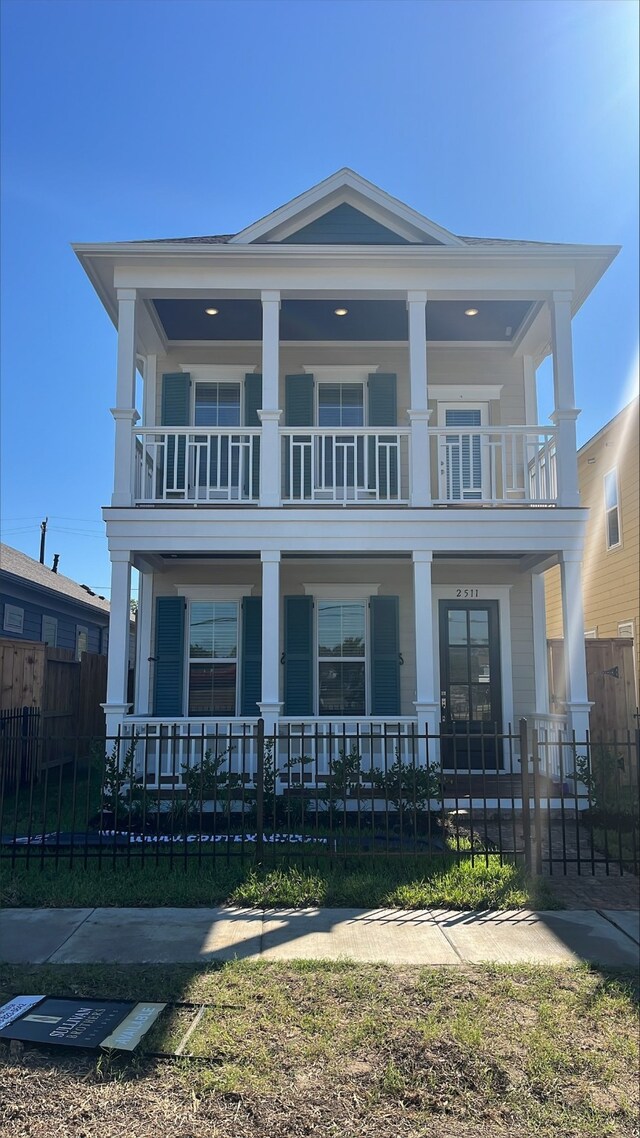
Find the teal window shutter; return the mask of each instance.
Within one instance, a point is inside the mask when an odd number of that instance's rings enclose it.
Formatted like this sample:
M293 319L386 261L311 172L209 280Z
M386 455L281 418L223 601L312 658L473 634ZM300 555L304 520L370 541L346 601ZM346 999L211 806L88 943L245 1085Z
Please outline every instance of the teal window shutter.
M163 426L189 427L190 411L190 375L187 373L163 374L162 384L161 422ZM186 437L168 437L165 457L166 467L166 482L167 490L176 494L186 494Z
M181 597L158 597L156 604L154 716L171 717L183 717L184 646L185 600Z
M370 598L371 629L371 715L396 716L400 714L400 678L399 667L400 663L399 640L399 598L395 596L376 596Z
M309 716L313 714L313 598L306 596L285 596L285 618L284 622L285 642L284 665L284 713L288 716Z
M286 375L285 380L285 422L287 426L312 426L314 422L314 383L313 376L308 374L301 375Z
M257 412L262 406L262 375L254 373L249 373L245 375L244 396L244 426L260 427L261 423ZM251 446L252 460L252 475L251 498L259 499L260 467L260 437L253 437ZM245 493L248 493L248 470L245 475Z
M260 715L259 703L261 699L262 641L262 598L245 596L242 605L242 658L241 715L253 717Z
M371 373L368 378L368 425L373 426L397 426L397 378L395 374ZM389 462L390 468L387 472L387 449L376 451L375 440L369 438L369 480L371 488L378 486L381 492L389 486L389 496L394 499L398 493L398 460L392 450Z
M161 424L167 426L175 426L180 427L189 426L190 410L190 375L186 373L178 373L176 374L163 374L162 382Z
M295 427L308 427L314 424L314 379L310 374L286 375L285 380L285 425ZM290 492L296 499L311 497L312 474L311 459L308 448L296 450L292 470L289 449L285 452L285 484L287 496Z

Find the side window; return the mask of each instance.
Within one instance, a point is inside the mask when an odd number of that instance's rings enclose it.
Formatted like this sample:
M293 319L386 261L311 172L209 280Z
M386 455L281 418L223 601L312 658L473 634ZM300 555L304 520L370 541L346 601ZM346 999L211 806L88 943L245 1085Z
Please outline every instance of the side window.
M344 714L366 714L365 678L366 638L366 605L365 601L347 602L320 600L318 604L318 675L319 715Z
M78 625L76 628L76 659L80 660L83 653L88 651L88 627Z
M611 549L621 544L621 533L619 503L619 494L617 469L615 467L604 476L604 498L605 520L606 548Z
M13 634L22 635L24 627L24 609L20 607L10 604L5 604L4 608L3 631Z
M47 615L43 615L42 620L42 641L49 646L56 647L57 641L57 634L58 622L56 618Z
M221 715L233 717L236 713L237 692L238 638L238 606L237 602L213 601L192 601L190 605L188 636L188 714L195 716Z

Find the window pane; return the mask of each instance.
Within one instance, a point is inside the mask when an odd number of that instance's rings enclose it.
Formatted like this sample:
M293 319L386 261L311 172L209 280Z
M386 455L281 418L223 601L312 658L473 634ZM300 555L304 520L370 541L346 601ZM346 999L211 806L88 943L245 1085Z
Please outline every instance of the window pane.
M236 689L236 663L226 663L224 664L191 664L189 682L189 715L198 716L216 715L233 717L235 713Z
M336 426L341 424L340 391L339 385L335 384L320 384L318 392L319 416L319 426Z
M618 511L616 509L610 511L607 516L607 540L608 548L619 544L620 539L618 517Z
M319 602L318 626L319 656L324 657L330 656L363 657L365 653L365 602Z
M364 422L363 393L363 387L359 384L346 384L341 386L342 404L342 415L341 422L343 426L362 426Z
M617 506L617 484L616 471L614 470L606 475L604 479L605 505L605 509L611 509Z
M449 648L449 676L450 682L457 683L467 683L469 678L468 675L468 660L466 647L461 646Z
M470 623L470 640L472 644L481 645L485 645L489 643L488 615L488 611L476 610L471 610L469 615Z
M450 685L450 698L449 703L451 718L455 720L467 720L470 718L469 711L469 689L467 685L458 685Z
M487 722L491 722L491 708L490 689L488 685L474 684L471 689L472 693L472 719Z
M318 408L319 426L362 426L364 422L364 401L363 388L361 384L320 384L318 391Z
M336 714L365 714L365 670L364 663L333 662L321 663L319 667L319 715Z
M220 659L234 659L237 654L237 604L233 602L192 602L190 610L190 657L208 659L214 657Z
M461 645L467 643L467 613L463 610L449 610L448 615L448 626L449 644L454 645Z
M472 647L470 650L470 658L471 680L478 683L489 685L490 679L490 663L488 647Z

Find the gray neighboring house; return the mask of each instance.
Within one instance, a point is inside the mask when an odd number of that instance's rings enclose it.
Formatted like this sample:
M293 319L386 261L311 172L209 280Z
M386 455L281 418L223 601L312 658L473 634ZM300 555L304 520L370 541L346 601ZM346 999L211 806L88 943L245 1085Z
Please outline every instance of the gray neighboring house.
M85 585L80 584L42 564L8 545L0 544L0 637L43 642L55 647L73 650L78 659L83 652L102 654L107 653L110 604L104 598L96 595Z

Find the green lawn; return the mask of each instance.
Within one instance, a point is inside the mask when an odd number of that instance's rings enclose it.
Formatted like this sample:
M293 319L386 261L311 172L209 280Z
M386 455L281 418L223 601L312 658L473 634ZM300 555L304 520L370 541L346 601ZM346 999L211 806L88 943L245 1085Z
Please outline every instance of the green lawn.
M0 865L0 904L7 906L191 906L230 903L256 907L350 906L359 907L397 906L403 908L446 907L459 909L558 908L546 880L529 878L520 866L501 864L497 855L481 858L436 857L354 858L345 861L317 860L312 864L290 864L275 855L259 868L251 857L245 860L204 857L200 864L195 856L186 863L177 855L172 866L167 855L156 864L152 855L143 864L122 854L114 861L106 856L101 866L92 858L85 867L79 857L71 868L62 856L57 867L50 861L41 868L36 856L30 863L11 868L8 860Z
M217 967L161 966L50 966L6 967L0 974L0 1002L19 991L169 1001L182 999L206 1006L204 1016L188 1044L190 1058L173 1061L136 1056L131 1060L31 1049L11 1058L4 1048L0 1124L15 1138L131 1138L265 1138L428 1138L633 1138L637 1133L638 1082L637 987L633 975L584 969L484 966L467 969L403 968L342 962L232 963ZM149 1045L155 1050L173 1050L194 1012L179 1009L164 1015Z

